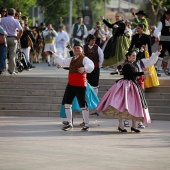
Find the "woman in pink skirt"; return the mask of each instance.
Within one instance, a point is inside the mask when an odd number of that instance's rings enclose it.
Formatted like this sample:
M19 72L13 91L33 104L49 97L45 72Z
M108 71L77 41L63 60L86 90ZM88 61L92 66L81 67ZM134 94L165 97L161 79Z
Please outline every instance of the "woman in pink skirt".
M138 83L136 79L138 76L145 75L150 75L150 72L146 71L142 72L137 72L136 68L134 67L134 63L136 60L136 50L131 50L133 51L129 51L126 55L126 60L122 69L123 78L117 81L108 91L103 97L97 107L97 110L105 115L108 115L119 119L119 125L118 130L121 132L127 132L127 131L124 127L122 121L124 119L131 119L132 121L131 132L133 131L139 134L140 130L136 128L136 121L141 121L145 123L151 123L150 117L146 100L143 92Z

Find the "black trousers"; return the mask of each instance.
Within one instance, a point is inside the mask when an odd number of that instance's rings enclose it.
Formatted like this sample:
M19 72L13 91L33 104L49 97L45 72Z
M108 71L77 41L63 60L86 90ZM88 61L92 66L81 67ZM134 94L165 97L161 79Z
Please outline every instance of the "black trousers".
M62 105L68 104L72 105L73 100L76 95L80 108L83 108L87 106L86 103L85 97L86 93L86 87L77 86L73 86L68 84L65 91L62 103Z
M159 57L164 58L166 50L167 50L170 56L170 41L161 41L160 40L159 45L162 45L161 55L160 53Z
M95 67L93 71L91 73L87 73L87 78L88 82L91 86L96 87L99 85L99 80L100 72L100 68L99 67Z

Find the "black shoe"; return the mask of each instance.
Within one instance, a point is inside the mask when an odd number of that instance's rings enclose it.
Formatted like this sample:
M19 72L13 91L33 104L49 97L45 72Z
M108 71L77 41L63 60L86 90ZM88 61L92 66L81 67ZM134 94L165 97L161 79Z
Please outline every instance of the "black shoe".
M66 126L61 129L64 131L71 131L73 128L73 126L69 125Z
M89 131L89 127L85 126L84 126L81 131L84 132L85 132Z
M48 66L51 66L50 62L49 64L48 62Z
M110 75L114 75L119 73L118 72L111 72Z
M140 130L136 128L132 127L131 128L131 132L133 132L133 131L137 133L140 133Z
M62 124L67 125L69 125L69 122L67 121L63 121Z
M119 132L127 132L127 130L125 129L121 129L123 128L118 127Z
M79 126L82 126L80 127L85 126L85 123L84 122L80 123Z

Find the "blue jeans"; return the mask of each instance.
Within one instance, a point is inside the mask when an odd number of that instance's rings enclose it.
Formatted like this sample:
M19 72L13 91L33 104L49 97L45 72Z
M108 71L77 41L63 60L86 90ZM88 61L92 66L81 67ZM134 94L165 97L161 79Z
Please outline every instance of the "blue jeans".
M5 71L6 69L6 61L7 49L6 45L0 45L0 69L1 71Z

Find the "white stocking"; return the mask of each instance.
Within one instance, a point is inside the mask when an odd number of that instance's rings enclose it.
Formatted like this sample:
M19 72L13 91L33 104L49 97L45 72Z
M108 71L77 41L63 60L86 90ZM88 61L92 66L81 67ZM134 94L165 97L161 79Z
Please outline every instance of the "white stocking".
M83 121L84 119L85 126L89 127L89 110L83 110L82 108Z
M71 106L69 107L70 106L65 106L65 109L67 120L69 123L69 125L73 126L72 123L72 110Z
M46 58L48 63L50 63L50 55L47 55Z

